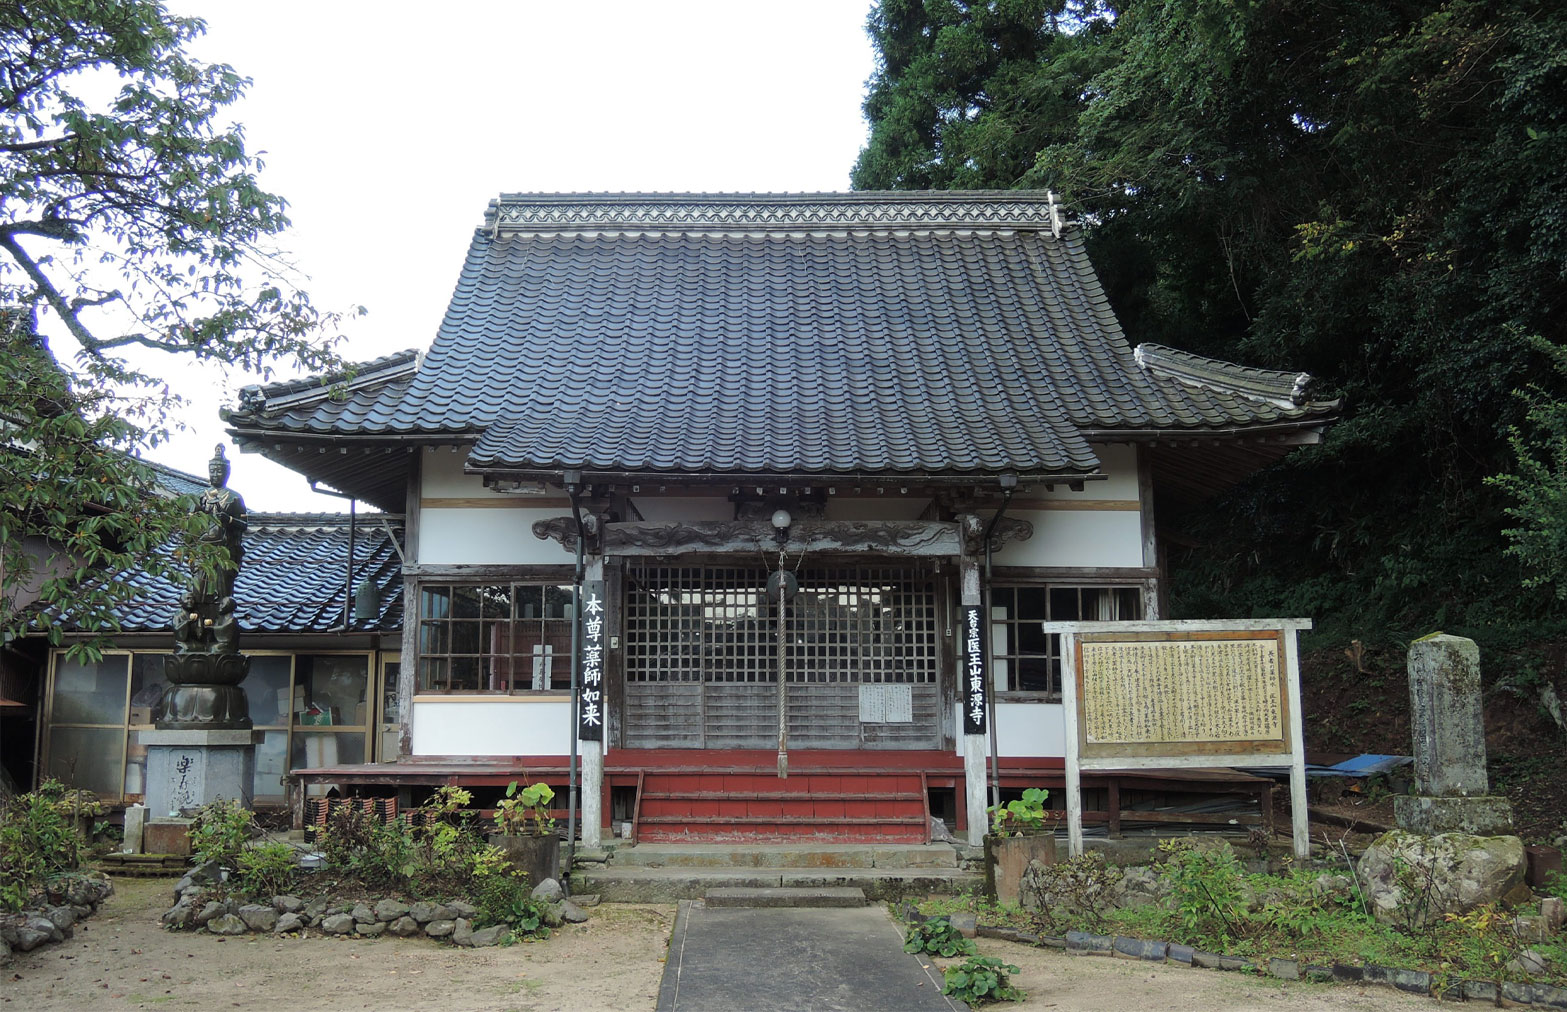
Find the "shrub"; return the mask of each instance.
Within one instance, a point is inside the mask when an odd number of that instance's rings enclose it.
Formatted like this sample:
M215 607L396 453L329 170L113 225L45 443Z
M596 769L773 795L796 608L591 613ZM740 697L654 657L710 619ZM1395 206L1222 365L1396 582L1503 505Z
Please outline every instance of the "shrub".
M506 924L511 927L515 939L542 939L550 937L550 929L546 921L547 904L533 898L525 875L510 866L503 866L475 876L471 899L478 910L478 921L482 924Z
M15 797L0 810L0 908L17 911L52 876L76 867L80 859L82 841L73 824L59 804L67 791L57 780L44 782L37 791Z
M1185 932L1199 944L1211 945L1242 937L1241 922L1242 870L1228 846L1195 846L1188 840L1166 840L1158 845L1166 855L1164 870L1171 887L1170 898Z
M247 848L238 854L235 879L238 890L248 897L262 899L289 892L294 884L296 870L294 850L289 844L273 841Z
M234 800L219 799L201 807L193 821L189 833L192 852L201 863L214 862L221 866L233 869L238 868L238 858L250 841L252 821L251 813Z
M905 939L904 950L910 953L925 953L949 958L960 955L969 955L977 951L973 941L965 937L945 919L936 918L911 926Z
M972 1006L1001 1001L1020 1001L1027 996L1022 990L1011 985L1008 974L1020 972L1020 968L993 957L971 956L964 963L945 969L942 994L957 998Z

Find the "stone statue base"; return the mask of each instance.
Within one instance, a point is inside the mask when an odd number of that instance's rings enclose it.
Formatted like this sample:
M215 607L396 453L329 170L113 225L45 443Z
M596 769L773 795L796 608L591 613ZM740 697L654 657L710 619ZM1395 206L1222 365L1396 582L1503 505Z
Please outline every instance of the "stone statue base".
M1476 836L1499 836L1511 834L1513 829L1512 809L1508 800L1502 796L1440 797L1416 795L1401 795L1394 798L1395 821L1400 828L1409 832L1433 836L1446 833L1460 833Z
M199 807L221 798L238 801L246 809L252 808L255 765L255 747L263 733L247 730L153 730L138 732L139 742L147 748L146 806L150 817L162 817Z

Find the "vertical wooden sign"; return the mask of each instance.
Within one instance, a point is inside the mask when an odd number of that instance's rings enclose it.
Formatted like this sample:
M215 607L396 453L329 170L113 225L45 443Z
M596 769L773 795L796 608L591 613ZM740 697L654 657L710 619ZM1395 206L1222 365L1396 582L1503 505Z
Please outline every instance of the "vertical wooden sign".
M987 669L982 606L968 605L962 608L962 634L964 665L963 686L964 734L985 735L987 727Z
M578 715L578 738L585 741L602 741L604 720L603 664L605 625L604 583L600 581L587 581L582 584L580 615L581 680Z

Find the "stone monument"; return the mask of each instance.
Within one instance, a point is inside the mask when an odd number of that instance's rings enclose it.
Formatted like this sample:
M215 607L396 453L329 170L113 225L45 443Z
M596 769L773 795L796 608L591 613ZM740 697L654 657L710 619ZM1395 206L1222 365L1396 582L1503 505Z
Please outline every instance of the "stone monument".
M1401 829L1427 835L1455 832L1487 837L1512 832L1512 812L1507 799L1489 794L1478 647L1473 640L1437 633L1412 643L1408 657L1412 729L1415 758L1415 794L1394 798L1396 822Z
M1478 646L1469 639L1434 633L1411 644L1408 661L1416 777L1415 794L1394 798L1396 829L1377 839L1362 855L1357 870L1370 912L1381 922L1416 927L1439 920L1445 913L1464 913L1489 902L1521 902L1530 895L1524 882L1525 858L1521 840L1512 834L1511 806L1504 797L1490 795L1485 750Z
M196 539L199 544L224 548L232 567L215 567L193 558L189 588L182 594L174 621L174 650L164 666L169 683L155 712L155 730L140 734L140 742L148 748L147 805L150 817L163 817L223 797L251 806L255 739L244 690L240 684L249 672L249 658L239 651L239 630L233 588L243 557L243 536L247 523L243 498L225 486L231 471L220 444L209 465L209 484L191 510L205 521Z

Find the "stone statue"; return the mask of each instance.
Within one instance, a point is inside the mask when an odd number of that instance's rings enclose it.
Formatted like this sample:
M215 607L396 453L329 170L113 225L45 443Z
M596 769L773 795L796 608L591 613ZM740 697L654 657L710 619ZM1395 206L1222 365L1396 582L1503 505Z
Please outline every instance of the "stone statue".
M181 595L173 623L175 647L165 669L170 682L157 709L156 726L160 729L247 729L252 726L245 694L239 683L248 675L249 658L239 652L239 628L233 591L238 569L243 559L243 535L247 526L245 506L240 496L225 486L231 470L220 444L209 465L210 487L202 492L191 512L203 514L208 520L196 540L199 544L225 547L233 566L210 572L192 564L190 588Z

